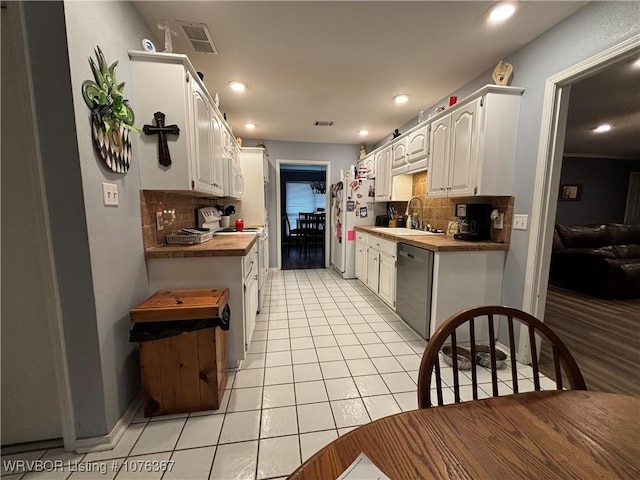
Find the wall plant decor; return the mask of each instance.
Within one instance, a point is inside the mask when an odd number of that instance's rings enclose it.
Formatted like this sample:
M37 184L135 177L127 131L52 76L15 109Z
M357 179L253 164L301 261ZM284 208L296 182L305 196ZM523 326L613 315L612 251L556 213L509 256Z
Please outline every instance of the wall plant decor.
M96 148L108 167L116 173L125 173L129 168L131 160L131 143L130 136L131 132L141 133L134 125L135 116L133 111L124 97L123 93L125 82L117 84L115 71L118 61L108 66L100 47L96 46L95 52L97 63L90 57L89 62L95 80L85 80L82 85L82 94L85 102L91 111L91 122L93 142Z

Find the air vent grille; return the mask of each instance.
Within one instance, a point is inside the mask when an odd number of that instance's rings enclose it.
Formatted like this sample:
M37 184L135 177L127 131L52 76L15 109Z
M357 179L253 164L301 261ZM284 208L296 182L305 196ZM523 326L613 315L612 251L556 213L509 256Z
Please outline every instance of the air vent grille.
M191 22L177 21L181 26L184 33L187 38L196 52L218 55L218 51L213 41L210 33L206 24Z
M334 123L334 121L315 121L314 124L315 126L324 127L329 127L333 125Z

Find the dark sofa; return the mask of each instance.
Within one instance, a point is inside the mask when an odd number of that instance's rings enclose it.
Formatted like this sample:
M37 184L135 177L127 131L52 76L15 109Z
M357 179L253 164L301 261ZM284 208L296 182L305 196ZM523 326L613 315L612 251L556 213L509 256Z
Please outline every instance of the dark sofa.
M640 298L640 224L633 225L611 223L592 225L556 225L555 229L550 270L550 283L590 295L606 299L623 298Z

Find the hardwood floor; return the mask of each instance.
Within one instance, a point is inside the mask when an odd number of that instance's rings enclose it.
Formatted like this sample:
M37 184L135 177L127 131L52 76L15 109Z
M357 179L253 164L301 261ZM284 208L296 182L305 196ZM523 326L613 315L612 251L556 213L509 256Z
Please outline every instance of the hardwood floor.
M311 269L324 268L325 264L323 250L321 246L316 247L300 248L293 244L289 249L286 244L282 251L282 270L301 269Z
M575 359L584 377L589 390L640 395L640 299L624 300L605 300L589 296L554 286L549 286L544 321L565 343ZM552 368L548 368L551 351L543 345L541 352L541 372L550 377L555 378Z

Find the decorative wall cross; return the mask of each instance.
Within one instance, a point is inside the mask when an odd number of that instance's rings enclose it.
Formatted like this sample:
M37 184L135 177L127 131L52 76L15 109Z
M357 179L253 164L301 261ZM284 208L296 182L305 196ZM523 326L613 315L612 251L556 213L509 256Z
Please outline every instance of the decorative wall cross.
M166 136L168 134L178 135L180 131L179 127L176 125L165 126L165 114L161 112L155 112L154 115L156 126L150 125L143 125L143 132L147 135L158 134L158 156L160 164L167 167L171 165L171 159Z

